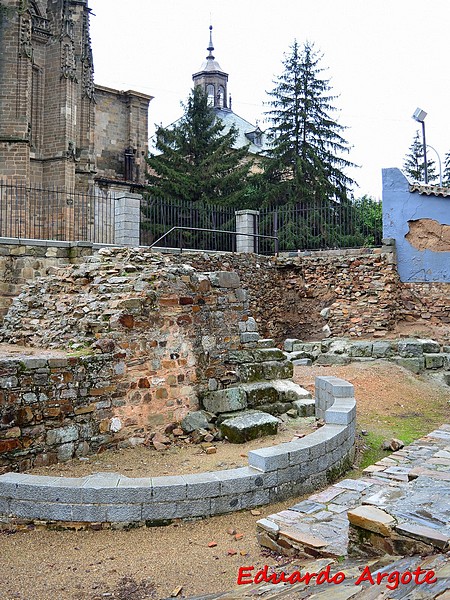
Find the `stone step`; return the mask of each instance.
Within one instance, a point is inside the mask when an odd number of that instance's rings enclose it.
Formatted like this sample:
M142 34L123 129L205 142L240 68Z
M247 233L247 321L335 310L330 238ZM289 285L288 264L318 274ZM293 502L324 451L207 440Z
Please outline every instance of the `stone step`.
M281 414L295 408L299 417L315 416L315 400L311 398L311 394L299 385L289 380L283 380L261 381L250 383L244 383L234 387L210 392L203 398L203 405L206 410L216 414L229 413L248 409L256 409L273 414Z
M231 412L241 410L245 410L247 407L247 400L246 393L239 387L233 387L207 393L203 399L203 406L208 411L217 414Z
M281 414L291 409L295 409L298 415L303 417L315 415L315 400L311 398L311 394L306 390L290 380L275 380L268 382L264 382L246 383L239 386L247 395L247 404L249 408L255 408L273 414Z
M246 363L237 365L237 373L239 378L242 383L248 383L262 381L270 381L280 379L289 379L293 377L293 366L291 362L286 360L281 361L277 360L269 360L262 362Z
M220 430L223 436L227 438L230 443L243 443L258 438L269 435L276 435L280 421L279 419L267 413L259 411L249 411L225 420L220 425Z
M275 347L265 347L263 348L255 348L230 351L227 357L227 362L240 364L251 363L258 363L270 361L285 361L285 354L279 349Z
M245 391L247 395L247 401L249 406L253 405L266 404L278 401L289 402L312 399L311 393L292 381L283 379L263 382L245 383L241 384L239 388Z
M256 348L259 349L265 349L270 348L270 349L275 347L275 341L272 339L266 338L268 339L261 339L257 341Z

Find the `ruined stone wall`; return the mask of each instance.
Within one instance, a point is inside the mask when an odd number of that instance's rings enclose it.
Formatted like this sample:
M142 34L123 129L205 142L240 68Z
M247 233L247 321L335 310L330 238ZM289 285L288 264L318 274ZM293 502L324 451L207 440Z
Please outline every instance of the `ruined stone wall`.
M170 259L147 250L103 249L82 264L48 267L49 275L31 282L14 301L4 321L1 338L3 342L42 349L47 348L90 354L101 353L122 359L122 367L112 366L117 377L110 390L116 400L112 410L116 432L111 444L132 437L142 437L173 422L179 422L189 411L198 409L202 391L207 389L209 380L214 378L219 385L229 377L224 357L229 351L240 348L239 323L248 318L248 302L235 272L201 273L188 264L173 265ZM21 403L27 390L21 387L14 400Z
M83 260L83 256L92 254L92 245L75 244L37 240L30 240L24 243L17 239L4 239L0 245L0 319L5 315L14 298L18 296L29 281L47 274L49 268L55 266Z
M248 254L242 255L193 254L173 255L172 260L176 262L182 260L200 269L212 269L219 268L235 270L240 276L243 287L248 290L250 313L256 318L261 336L273 338L279 343L290 337L306 340L319 340L328 334L322 329L327 325L332 336L371 337L387 337L400 322L444 326L450 322L450 284L437 282L421 283L401 283L397 272L394 246L388 246L381 249L364 249L309 252L290 257L275 258Z
M419 283L401 283L397 274L393 247L382 250L352 250L306 253L292 257L278 258L248 254L190 253L163 255L167 264L188 264L200 271L236 271L239 275L242 287L248 291L249 313L257 319L260 335L274 339L279 343L290 336L304 340L324 338L323 326L328 325L333 336L373 337L389 335L398 322L444 325L450 323L450 284L437 282ZM17 240L6 240L0 247L0 273L2 280L0 287L0 316L4 314L14 298L29 279L46 274L48 267L67 262L77 263L98 251L90 245L47 242L37 242L22 244Z
M450 324L450 283L429 282L431 283L404 283L399 286L399 299L400 309L399 313L401 318L409 322L415 322L420 321L433 324Z
M122 402L117 393L118 372L123 368L120 357L115 358L111 356L71 357L55 354L44 353L40 356L15 356L0 359L0 474L12 470L25 470L33 466L48 465L77 456L85 456L113 442L113 436L110 426L115 407Z
M225 358L230 350L241 349L240 326L250 315L256 317L260 335L281 341L288 337L322 339L325 323L333 336L386 337L400 318L431 323L449 323L449 284L401 284L397 278L393 252L318 253L278 259L251 255L191 253L169 256L144 249L112 248L72 247L68 244L2 245L0 262L4 282L1 289L4 298L18 292L4 320L0 341L9 344L62 351L65 363L51 365L48 359L38 365L9 361L0 364L0 456L4 464L30 460L47 453L51 459L86 450L84 433L69 441L64 432L75 424L89 421L95 444L111 445L136 436L142 441L149 433L181 420L188 411L196 410L212 379L221 388L234 380ZM71 381L77 381L72 407L64 410L60 390L69 389ZM93 405L92 394L80 390L101 388L110 404ZM51 429L65 429L53 444L46 437ZM67 360L67 352L84 355L87 363ZM27 446L31 431L36 434L40 445ZM23 412L30 421L21 421ZM83 413L74 412L80 404Z
M323 328L327 323L333 335L371 336L379 332L388 332L393 326L399 313L398 294L399 281L396 271L394 255L392 249L383 253L379 249L307 253L293 257L279 258L250 255L189 255L189 262L197 268L212 270L220 266L225 269L232 269L238 272L244 288L248 289L250 313L257 319L261 336L274 338L279 342L288 337L297 337L301 339L321 339L324 335ZM188 260L174 255L172 261ZM319 313L326 309L326 319Z

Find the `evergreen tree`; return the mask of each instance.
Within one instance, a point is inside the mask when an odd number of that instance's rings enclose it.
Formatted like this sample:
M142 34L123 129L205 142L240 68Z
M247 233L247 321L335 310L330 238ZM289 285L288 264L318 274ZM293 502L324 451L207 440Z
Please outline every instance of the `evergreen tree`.
M409 150L409 154L406 155L404 160L403 167L404 172L416 183L420 183L425 181L425 168L423 148L423 144L418 131L417 130ZM431 183L435 182L438 178L435 167L435 163L433 160L429 160L427 155L427 166L428 182Z
M151 155L147 161L150 168L149 183L149 191L160 198L217 204L239 206L240 199L245 193L247 183L246 179L251 165L247 147L233 149L238 133L234 127L225 133L223 124L216 116L214 109L208 106L207 96L198 85L192 91L184 107L185 112L179 123L167 128L159 127L156 132L156 153Z
M448 152L445 156L444 160L443 181L443 186L448 187L450 187L450 152Z
M350 188L355 182L344 173L344 169L355 165L342 156L349 152L349 145L341 135L345 127L336 122L331 115L336 109L333 104L337 97L330 93L331 88L328 80L322 77L324 69L320 65L322 56L316 52L312 44L306 42L301 49L295 40L283 62L284 71L275 82L275 88L268 94L272 97L269 103L270 109L267 113L271 125L268 130L270 146L264 179L267 185L269 202L275 201L279 204L318 204L335 200L341 202L348 200Z

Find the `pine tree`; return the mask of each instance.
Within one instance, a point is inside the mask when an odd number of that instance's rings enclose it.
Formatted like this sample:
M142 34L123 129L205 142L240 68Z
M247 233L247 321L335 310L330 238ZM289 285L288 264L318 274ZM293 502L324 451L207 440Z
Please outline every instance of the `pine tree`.
M333 104L337 96L332 95L329 80L322 77L324 69L320 65L322 56L316 52L312 44L306 42L301 49L295 40L283 62L284 71L275 82L275 87L269 94L271 98L267 114L271 123L268 132L271 147L268 153L269 160L266 166L265 178L269 192L269 201L275 200L280 204L320 204L324 202L335 201L342 202L348 199L350 189L355 182L344 173L344 169L355 165L343 157L349 150L349 145L341 135L345 127L333 120L331 114L337 110Z
M406 155L404 160L403 167L404 172L416 183L420 183L425 181L425 168L423 146L420 136L419 131L416 131L413 141L409 149L409 154ZM428 183L433 183L438 179L438 175L436 173L435 162L427 158L427 167Z
M450 187L450 152L447 152L444 159L443 181L443 186L448 187Z
M238 133L234 127L225 133L223 124L216 116L214 109L208 106L207 96L200 87L194 87L184 107L185 112L179 123L167 128L159 127L156 132L156 153L151 155L147 161L151 172L149 176L149 191L159 198L237 206L246 189L247 177L251 164L247 148L233 149Z

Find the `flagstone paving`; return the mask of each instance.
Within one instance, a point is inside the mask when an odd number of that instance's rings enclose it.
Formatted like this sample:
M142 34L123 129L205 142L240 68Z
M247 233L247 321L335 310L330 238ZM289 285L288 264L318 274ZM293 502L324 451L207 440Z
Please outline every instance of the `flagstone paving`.
M289 556L299 555L337 558L348 556L349 524L379 535L385 513L390 516L391 522L397 525L392 537L396 539L398 535L446 550L450 541L450 431L450 425L444 425L437 430L370 466L363 471L364 476L359 479L345 479L315 494L286 510L271 515L258 521L258 539L262 546ZM387 529L393 525L387 524L381 533L387 538ZM351 539L351 552L358 542ZM356 508L362 506L375 507L371 510ZM427 548L412 543L424 552ZM369 550L365 546L364 553Z

